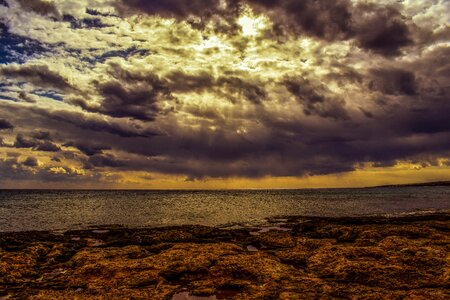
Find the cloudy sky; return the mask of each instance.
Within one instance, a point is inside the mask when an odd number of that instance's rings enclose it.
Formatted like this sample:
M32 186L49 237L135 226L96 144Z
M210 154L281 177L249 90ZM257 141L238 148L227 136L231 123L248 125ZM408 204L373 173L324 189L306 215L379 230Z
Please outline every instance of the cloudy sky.
M335 0L57 0L0 0L0 187L7 188L89 188L275 188L360 186L450 179L450 0Z

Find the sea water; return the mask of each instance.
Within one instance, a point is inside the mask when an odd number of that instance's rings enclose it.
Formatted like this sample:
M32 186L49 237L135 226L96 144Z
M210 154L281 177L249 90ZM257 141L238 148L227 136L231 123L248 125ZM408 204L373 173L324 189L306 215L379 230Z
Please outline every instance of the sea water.
M262 224L269 218L293 216L348 217L354 216L419 214L450 211L450 187L394 187L359 189L318 189L296 190L230 190L208 191L60 191L30 190L24 191L0 190L0 231L59 230L82 229L107 225L121 225L131 227L148 227L180 225L235 226L254 226Z

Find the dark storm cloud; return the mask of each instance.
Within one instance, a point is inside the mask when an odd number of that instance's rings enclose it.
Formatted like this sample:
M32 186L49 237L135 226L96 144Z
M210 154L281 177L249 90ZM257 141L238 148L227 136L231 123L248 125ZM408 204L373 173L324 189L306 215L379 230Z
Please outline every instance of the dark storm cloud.
M157 132L150 130L141 128L135 125L129 125L118 122L105 120L104 118L95 115L89 116L82 113L63 110L58 110L50 111L38 108L33 108L32 111L37 114L51 120L71 125L88 131L103 132L126 138L133 137L150 137L158 135Z
M111 147L95 145L87 144L88 143L74 142L69 142L64 145L64 146L69 147L74 147L81 151L83 153L88 156L92 156L98 154L102 154L104 150L111 150Z
M9 121L2 119L0 119L0 130L13 129L14 129L13 123L12 125Z
M165 79L167 83L166 84L171 91L180 93L187 92L200 92L210 91L213 89L219 94L233 101L237 98L242 98L255 104L260 103L267 98L267 93L264 88L264 84L260 82L256 83L250 82L242 78L238 75L222 76L215 78L212 74L204 72L199 74L188 74L181 71L176 71L167 75Z
M2 174L2 178L3 180L8 179L16 180L18 179L22 179L27 177L29 178L33 176L31 172L20 163L18 161L17 157L13 158L3 159L0 159L0 173Z
M59 14L58 10L54 4L55 3L47 1L39 0L14 0L19 3L24 10L28 10L43 15L47 15L58 16ZM11 1L13 0L8 0Z
M275 22L278 22L280 14L282 15L281 25L286 25L292 29L296 29L300 33L304 33L326 39L330 40L348 37L347 36L351 30L352 15L351 12L351 3L346 0L331 1L323 0L314 0L301 1L291 0L248 0L249 4L254 4L262 7L267 10L272 11Z
M203 90L213 87L215 84L215 79L211 73L203 72L199 74L187 74L181 70L173 72L166 77L168 81L172 90L179 92L204 91Z
M151 150L154 154L169 157L165 160L154 160L145 166L149 169L172 174L185 174L191 178L242 176L247 177L309 175L317 175L351 171L355 165L364 162L375 162L376 166L391 165L393 161L408 159L423 160L429 157L448 157L450 146L450 124L444 120L450 114L450 105L445 105L421 112L401 111L392 106L392 114L390 113L361 121L356 120L343 122L330 121L319 124L310 124L299 121L277 120L272 115L260 116L266 131L265 137L245 139L219 132L215 134L197 133L175 135L169 140L163 139L154 141L156 144L148 144L147 151ZM131 152L133 146L129 145L127 151ZM145 164L140 162L142 169ZM139 168L136 163L134 168Z
M151 76L145 80L134 82L127 86L118 81L111 81L104 83L102 83L97 86L98 90L104 99L101 106L98 111L113 117L129 117L141 120L154 120L155 116L159 110L157 103L160 97L169 95L169 94L157 77Z
M360 4L354 9L353 27L353 31L358 43L361 47L386 56L392 56L400 54L400 49L413 43L411 36L411 30L405 22L404 18L396 8L392 6L381 6L371 3L369 4Z
M360 3L354 6L349 0L330 1L324 0L306 0L302 1L292 0L247 0L253 4L262 7L267 11L272 12L273 19L277 26L286 26L288 30L293 30L300 34L303 33L323 39L330 40L339 40L354 39L359 47L387 56L398 55L401 48L412 43L410 30L403 17L394 6L371 3ZM285 16L280 19L279 14Z
M52 140L51 133L47 131L41 131L39 130L34 132L30 135L34 138L39 140L50 141Z
M389 68L383 69L373 69L370 71L373 79L368 86L373 90L378 91L388 95L408 95L410 96L417 95L419 87L414 73L413 72L401 69Z
M248 82L238 77L231 76L227 77L226 76L222 76L217 79L217 85L225 87L226 91L225 94L234 93L238 95L238 96L242 96L249 101L255 104L257 104L266 99L267 94L263 86Z
M44 142L38 145L38 146L34 149L38 151L51 152L58 152L62 149L59 146L51 142L47 141Z
M125 13L131 9L137 11L144 12L148 14L156 14L168 17L179 17L184 18L193 15L197 15L206 16L217 9L220 4L220 0L152 0L148 1L144 0L129 0L125 1L120 0L115 3L121 13Z
M185 175L189 180L211 177L307 176L353 171L359 164L370 163L377 167L393 166L399 159L431 165L441 158L450 157L450 93L450 77L449 48L437 45L427 47L442 38L424 39L413 45L418 36L413 21L401 15L401 7L366 2L311 0L263 0L229 1L227 12L218 6L220 1L155 0L151 1L116 1L122 15L141 13L171 17L188 21L165 26L143 16L125 21L149 29L149 33L162 38L163 42L148 46L148 41L136 39L137 32L120 27L117 44L106 42L106 48L72 49L55 48L56 63L73 63L70 83L57 69L50 69L42 58L41 64L13 64L0 66L0 74L11 82L22 81L36 85L38 89L30 91L26 85L0 86L0 90L6 97L22 99L22 102L0 101L0 129L12 129L12 123L20 129L13 146L38 151L47 151L49 165L83 165L86 172L129 171L156 172ZM89 19L67 15L49 21L69 31L74 38L92 38L103 45L103 35L113 36L108 27L111 16L91 10ZM23 159L0 160L0 175L10 171L9 178L56 180L60 178L79 180L81 172L63 166L53 171L43 163L30 168L23 165ZM22 62L31 57L42 54L47 44L14 35L4 26L0 47L0 63ZM235 18L242 11L244 3L269 16L275 27L254 37L243 37ZM191 47L199 41L176 35L177 26L198 37L216 34L217 40L233 47L231 58L226 51L212 49L192 53ZM296 37L312 36L315 41L300 54L288 53L296 47ZM261 72L241 71L239 58L245 68L254 55ZM72 82L86 87L86 92L79 91L72 87ZM414 55L398 58L394 57L411 50ZM42 97L65 101L59 102L40 101ZM55 13L44 9L38 14L51 15ZM177 37L173 45L164 39ZM364 51L359 51L347 44L359 46ZM120 45L122 38L132 43Z
M69 84L68 80L58 73L49 69L48 65L8 65L0 68L0 75L9 78L15 78L29 81L39 86L44 87L55 88L61 90L66 90L71 89L71 85Z
M111 64L109 73L111 76L109 80L104 82L93 82L103 101L99 104L93 104L85 99L77 97L70 99L71 103L80 107L87 111L104 114L116 118L128 118L145 121L154 121L158 114L162 113L159 102L163 100L176 100L172 93L200 92L209 91L213 89L218 93L234 102L237 99L242 98L256 104L264 100L267 96L266 92L261 84L252 83L240 78L237 76L222 76L215 78L210 74L205 73L195 74L187 74L181 71L172 72L165 77L161 78L153 74L144 72L127 70L115 64Z
M38 160L34 157L28 157L23 163L23 165L30 167L37 167L39 165Z
M71 100L72 103L79 106L87 111L100 113L117 118L129 118L147 121L153 121L160 110L157 103L161 99L167 99L172 97L170 91L159 77L153 74L134 72L126 70L115 64L111 64L109 71L110 77L108 81L102 82L94 82L97 91L102 98L100 105L93 105L84 99L80 98L75 98Z
M302 104L306 115L318 115L325 118L330 118L338 120L345 120L349 118L348 114L345 109L345 102L336 98L336 96L333 98L324 95L327 89L323 86L314 86L309 81L302 78L297 79L286 79L285 84L289 92L293 94L297 98L298 102Z
M274 20L276 24L287 26L288 30L292 30L327 40L341 40L354 39L357 45L363 48L385 56L392 56L400 54L401 48L412 44L411 30L405 19L394 5L383 5L372 3L360 3L353 5L349 0L335 1L332 2L324 0L317 1L309 0L305 1L285 0L274 1L256 0L250 0L250 2L257 3L265 7L270 11L280 11L285 15L284 19L278 20L278 13L274 13Z
M31 148L36 147L40 144L39 143L37 140L28 138L26 137L22 134L18 134L16 137L15 144L14 142L14 147L19 148Z
M422 134L433 134L446 132L450 132L450 122L448 122L448 117L450 114L450 105L441 102L439 106L431 107L425 107L421 110L412 111L405 115L403 121L403 125L405 129L413 133Z
M107 167L116 168L120 167L125 166L125 163L119 160L114 156L109 154L95 154L91 156L90 155L88 162L91 164L96 167Z
M18 148L31 148L34 150L48 152L57 152L61 150L59 146L48 140L48 138L50 137L39 135L43 133L37 132L38 133L33 133L31 139L30 137L26 137L22 134L18 134L15 141L13 145L13 147Z
M394 5L385 5L365 2L354 4L349 0L339 0L335 1L321 0L255 0L227 1L228 7L225 11L221 9L219 0L200 1L176 0L163 1L155 0L150 1L140 0L132 1L116 1L119 11L126 12L127 8L133 11L172 17L186 18L192 15L207 19L211 14L216 14L226 18L227 11L234 11L234 17L244 3L251 5L257 11L267 13L272 19L274 23L273 34L282 36L286 32L292 32L296 34L305 34L329 41L354 39L358 46L367 50L386 56L394 56L400 54L400 50L404 47L412 44L411 30L405 19ZM233 17L227 21L233 23ZM234 32L230 26L228 32Z

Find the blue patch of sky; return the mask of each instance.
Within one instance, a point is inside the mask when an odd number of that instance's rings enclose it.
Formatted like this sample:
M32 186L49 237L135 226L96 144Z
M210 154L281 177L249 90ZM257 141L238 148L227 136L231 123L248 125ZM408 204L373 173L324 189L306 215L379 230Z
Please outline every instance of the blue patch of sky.
M9 32L9 28L4 24L0 22L0 64L19 63L23 63L30 58L38 56L45 53L49 51L48 46L36 40L14 34Z
M86 29L112 27L111 25L104 24L100 18L95 18L97 17L90 18L76 19L74 16L65 14L63 17L63 22L67 22L70 23L72 29Z
M106 61L108 59L114 57L128 58L134 56L143 56L147 55L151 52L150 51L146 49L138 49L138 48L134 46L129 48L121 50L116 50L108 51L102 54L95 57L95 61L98 62L102 63Z
M62 94L56 91L52 90L37 89L37 90L32 91L31 94L52 99L58 101L63 101L64 97Z
M116 17L118 16L113 14L107 13L103 13L97 10L93 9L86 8L86 13L92 16L97 16L108 17L113 16L111 17Z
M7 101L16 101L14 102L18 101L17 99L10 96L4 95L5 94L0 93L0 100Z
M94 48L87 49L85 55L81 49L65 49L68 53L76 57L79 57L81 61L85 62L89 64L94 65L97 63L103 63L111 58L117 57L127 59L133 56L144 56L149 55L152 51L145 49L139 49L134 46L129 48L118 50L114 50L103 52L105 53L97 54L102 50Z
M12 86L13 86L17 85L12 83L6 82L0 82L0 92L10 91L9 90L8 88Z
M18 81L20 82L13 82L15 83L9 82L0 82L0 89L4 89L8 87L14 87L12 86L23 88L23 86L27 83L23 81Z
M24 88L25 82L13 82L15 83L9 82L0 82L0 93L5 93L14 92L18 92L16 91Z
M16 92L16 94L18 89L22 89L25 84L24 82L20 82L16 83L0 83L0 100L4 100L19 101L18 99L5 94L5 93ZM45 97L56 101L63 101L64 97L64 95L57 91L53 90L40 89L36 89L30 92L30 93L41 97ZM10 88L14 87L14 89Z

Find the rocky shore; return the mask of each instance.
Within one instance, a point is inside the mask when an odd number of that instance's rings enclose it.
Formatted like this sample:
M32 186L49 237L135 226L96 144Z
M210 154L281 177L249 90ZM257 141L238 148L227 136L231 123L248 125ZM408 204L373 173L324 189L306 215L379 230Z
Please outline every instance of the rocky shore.
M173 299L177 300L196 299L326 299L330 298L357 299L450 299L450 214L394 218L375 217L359 218L287 218L283 220L273 220L273 227L259 228L222 229L198 226L188 226L146 229L131 229L115 226L59 233L43 232L0 233L0 299Z

